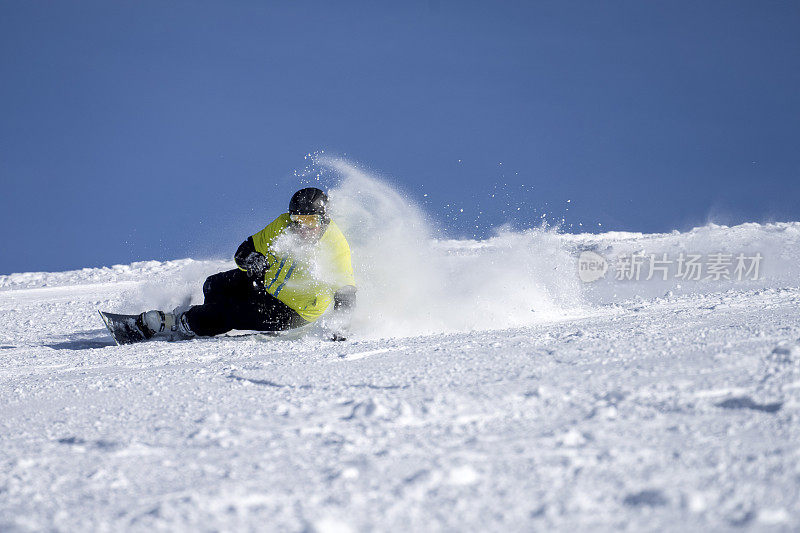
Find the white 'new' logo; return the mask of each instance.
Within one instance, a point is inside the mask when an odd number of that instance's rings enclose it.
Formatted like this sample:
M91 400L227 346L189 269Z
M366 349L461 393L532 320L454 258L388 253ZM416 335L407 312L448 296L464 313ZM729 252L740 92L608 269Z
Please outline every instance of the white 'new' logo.
M580 254L578 262L578 269L579 277L582 281L587 283L596 281L604 277L608 269L608 263L606 259L598 253L591 251L585 251Z

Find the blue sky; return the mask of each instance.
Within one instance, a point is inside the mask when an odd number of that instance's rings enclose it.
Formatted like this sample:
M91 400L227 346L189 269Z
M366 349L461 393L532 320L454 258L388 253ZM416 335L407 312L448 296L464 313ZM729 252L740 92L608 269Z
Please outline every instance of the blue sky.
M800 2L649 2L637 1L469 2L450 0L419 2L223 2L139 1L56 2L11 0L0 5L0 175L2 189L0 273L69 269L144 260L231 255L238 243L284 209L296 183L292 172L305 166L304 154L319 150L345 155L392 178L454 236L483 237L504 222L530 227L545 212L553 220L565 217L567 231L635 230L648 232L684 229L713 220L723 223L800 219ZM483 212L476 232L475 215Z

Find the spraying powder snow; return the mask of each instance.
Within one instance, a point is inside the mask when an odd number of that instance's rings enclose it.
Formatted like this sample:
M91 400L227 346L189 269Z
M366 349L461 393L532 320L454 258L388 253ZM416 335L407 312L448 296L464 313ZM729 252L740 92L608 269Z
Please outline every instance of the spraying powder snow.
M484 240L440 240L441 232L417 205L382 178L342 158L313 157L312 185L329 189L331 215L349 240L358 291L358 304L353 323L353 333L360 338L419 335L515 327L596 313L599 306L637 298L649 299L665 296L717 292L735 288L781 287L795 285L800 277L800 252L794 244L800 241L800 223L748 224L732 227L709 225L684 233L646 235L620 232L572 235L543 227L523 231L499 230L494 237ZM613 270L595 283L582 283L577 272L579 254L588 250L610 259L633 254L675 258L682 254L760 254L763 258L758 279L660 279L644 270L638 280L616 280ZM202 280L208 275L234 266L231 261L189 262L172 274L131 290L122 311L133 312L151 308L171 309L176 306L202 302Z
M330 190L332 215L350 241L356 278L359 286L359 304L354 326L361 335L406 335L518 326L575 313L582 304L581 289L574 273L574 261L554 232L539 230L516 233L505 232L487 241L443 242L434 238L435 230L422 211L412 202L384 181L342 159L324 158L318 162L337 174L341 182Z

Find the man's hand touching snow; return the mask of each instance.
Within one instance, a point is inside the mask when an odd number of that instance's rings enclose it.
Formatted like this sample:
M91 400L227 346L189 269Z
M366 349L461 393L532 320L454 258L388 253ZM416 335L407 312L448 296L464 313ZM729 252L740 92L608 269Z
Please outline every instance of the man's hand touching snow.
M356 287L348 285L338 290L334 295L334 304L332 312L325 322L326 329L330 332L330 340L335 341L343 341L347 339L353 310L355 306L356 298Z

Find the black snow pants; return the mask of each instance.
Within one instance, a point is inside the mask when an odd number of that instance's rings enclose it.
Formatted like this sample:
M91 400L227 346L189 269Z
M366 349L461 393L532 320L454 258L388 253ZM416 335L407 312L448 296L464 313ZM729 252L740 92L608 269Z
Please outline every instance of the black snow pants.
M300 315L249 279L246 273L238 269L229 270L208 277L203 285L204 301L203 305L192 306L185 315L188 324L194 333L201 336L211 336L227 332L233 329L265 331L281 331L301 326L308 323Z

